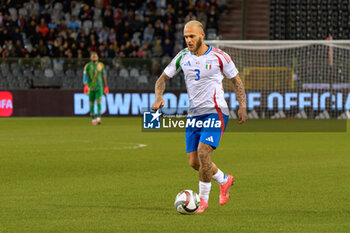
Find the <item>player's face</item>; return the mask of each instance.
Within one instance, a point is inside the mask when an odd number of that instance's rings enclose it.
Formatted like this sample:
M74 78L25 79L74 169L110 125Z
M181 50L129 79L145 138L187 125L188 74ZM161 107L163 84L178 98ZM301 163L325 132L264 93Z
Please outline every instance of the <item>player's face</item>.
M195 26L186 26L184 30L184 37L188 48L191 52L195 53L201 47L203 40L204 36L204 32L199 27Z
M99 57L98 56L96 53L92 53L90 57L91 61L96 62L97 62Z

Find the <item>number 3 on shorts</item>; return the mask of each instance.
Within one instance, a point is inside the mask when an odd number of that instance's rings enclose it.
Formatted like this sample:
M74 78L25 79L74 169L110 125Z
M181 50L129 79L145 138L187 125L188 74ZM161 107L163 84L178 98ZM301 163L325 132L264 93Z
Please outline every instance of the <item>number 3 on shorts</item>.
M197 78L194 80L197 81L200 79L200 70L198 69L193 70L197 72L196 73Z

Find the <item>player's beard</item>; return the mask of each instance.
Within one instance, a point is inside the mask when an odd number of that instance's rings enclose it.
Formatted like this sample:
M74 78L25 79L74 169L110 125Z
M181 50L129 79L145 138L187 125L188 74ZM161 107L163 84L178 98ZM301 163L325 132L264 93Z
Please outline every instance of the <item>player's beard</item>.
M193 53L197 53L199 49L202 45L202 41L200 38L195 44L193 51Z

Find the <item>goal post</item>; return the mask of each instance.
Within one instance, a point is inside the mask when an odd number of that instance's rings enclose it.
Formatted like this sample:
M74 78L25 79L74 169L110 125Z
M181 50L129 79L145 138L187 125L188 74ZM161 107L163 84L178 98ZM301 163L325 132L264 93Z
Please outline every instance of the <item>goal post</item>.
M206 41L206 43L222 50L229 54L239 71L240 76L245 86L247 107L250 118L299 118L326 119L330 118L349 119L350 115L350 40L315 40L287 41L263 41ZM226 79L223 84L231 111L236 111L238 107L231 83Z

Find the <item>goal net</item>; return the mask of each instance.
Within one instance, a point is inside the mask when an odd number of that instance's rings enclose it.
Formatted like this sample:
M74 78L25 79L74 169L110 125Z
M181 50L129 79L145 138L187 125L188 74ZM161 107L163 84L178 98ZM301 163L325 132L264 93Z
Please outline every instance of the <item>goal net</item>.
M332 118L345 119L350 119L350 41L207 41L207 43L228 53L231 57L239 71L240 76L246 88L246 99L249 118L301 118L324 119ZM225 78L224 85L227 100L234 117L238 107L238 103L231 83Z

